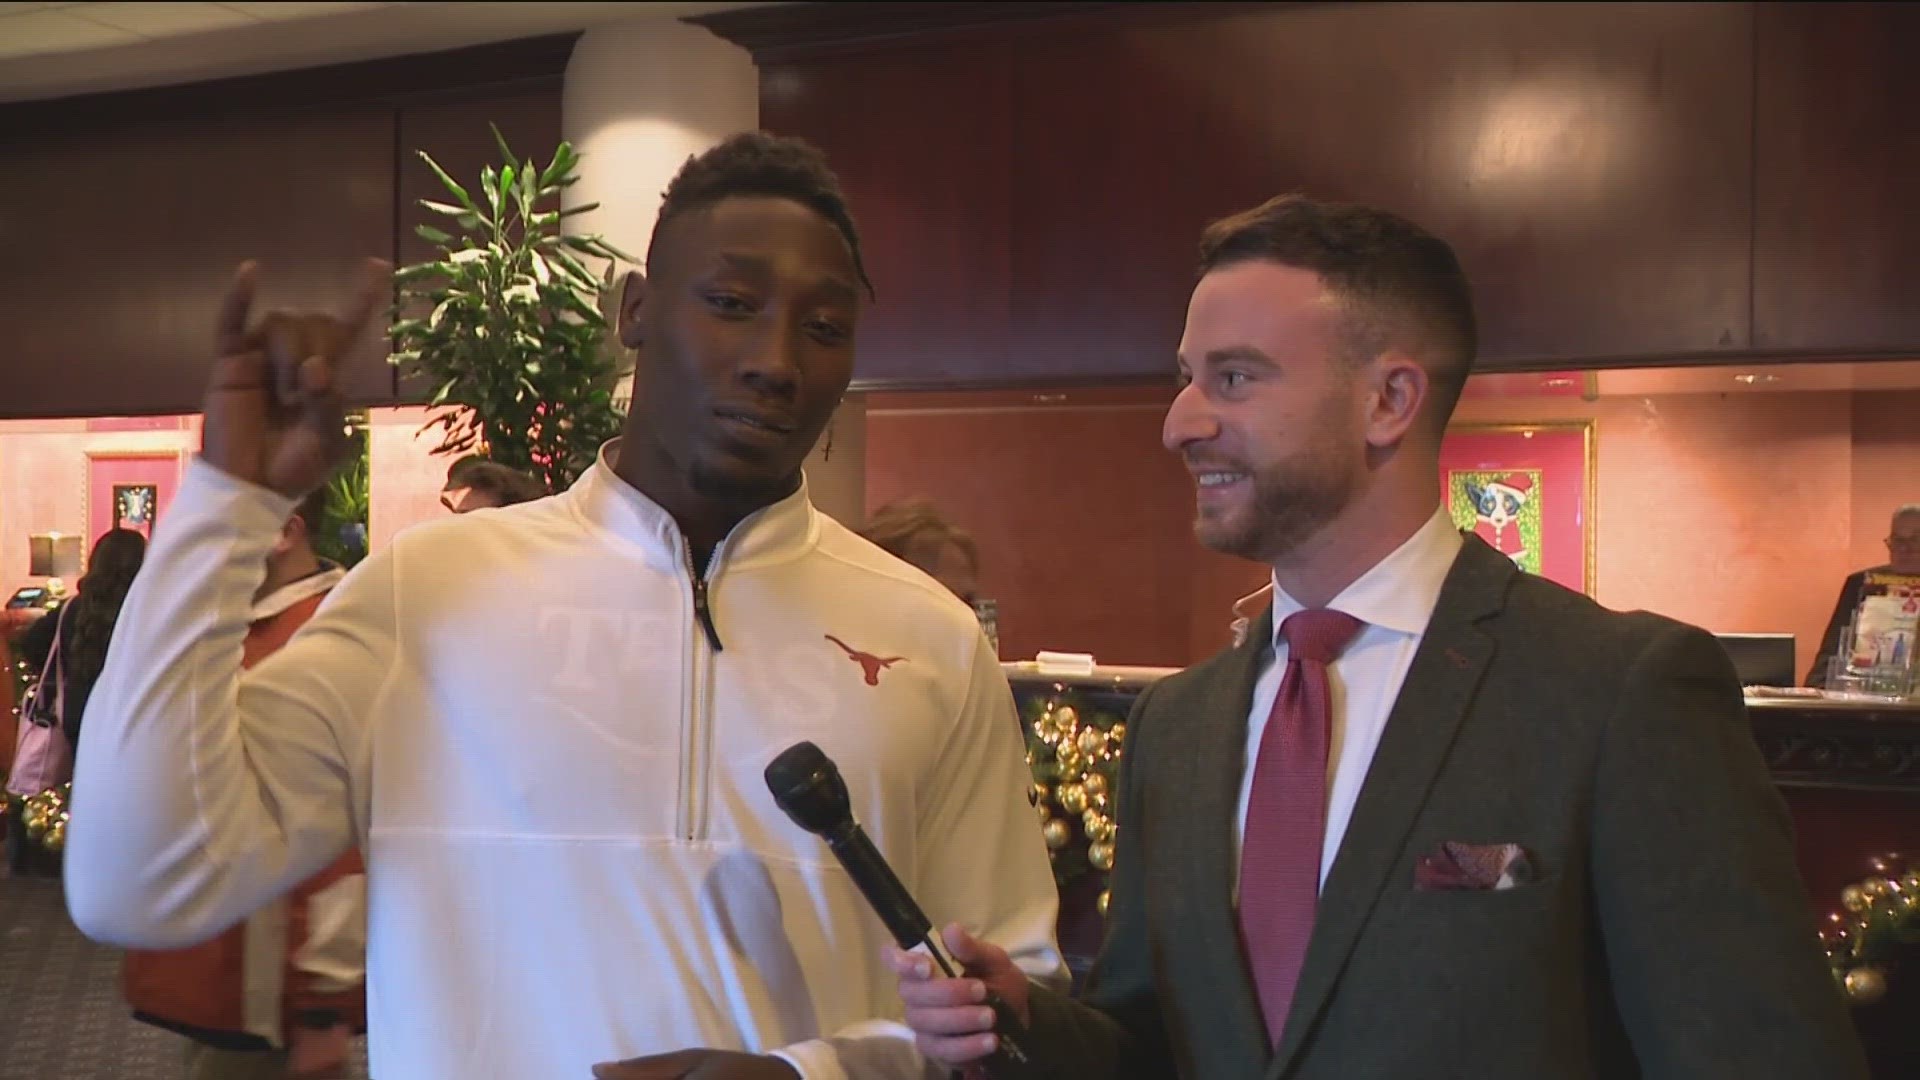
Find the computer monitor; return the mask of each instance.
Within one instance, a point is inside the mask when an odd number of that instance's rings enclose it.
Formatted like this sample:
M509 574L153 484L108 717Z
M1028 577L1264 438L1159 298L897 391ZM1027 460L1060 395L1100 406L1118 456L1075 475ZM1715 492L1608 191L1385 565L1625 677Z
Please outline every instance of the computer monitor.
M19 589L9 598L5 605L7 609L33 608L43 606L48 598L48 591L45 587L27 586Z
M1795 661L1795 635L1786 633L1721 634L1715 635L1731 659L1742 684L1748 686L1792 687L1799 684Z

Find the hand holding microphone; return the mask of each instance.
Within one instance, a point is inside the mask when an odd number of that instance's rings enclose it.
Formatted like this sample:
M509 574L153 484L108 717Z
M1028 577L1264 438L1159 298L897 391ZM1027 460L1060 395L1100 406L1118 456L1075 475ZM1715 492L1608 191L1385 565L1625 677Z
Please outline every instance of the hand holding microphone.
M923 1055L954 1069L969 1070L991 1056L1000 1044L996 1032L1000 1015L986 1003L997 997L1023 1023L1028 1017L1027 978L1002 948L976 939L956 925L947 926L941 936L948 953L963 966L964 978L939 973L928 957L898 949L888 949L887 962L898 978L899 993L907 1007L906 1020Z
M945 955L931 940L932 925L852 816L848 792L835 764L811 742L801 742L784 751L765 769L766 782L778 805L799 826L824 838L900 947L887 958L898 977L921 1052L945 1064L996 1080L1015 1080L1042 1075L1020 1042L1025 1030L1026 978L1002 949L973 939L957 927L949 927L944 942L973 978L959 978ZM905 951L925 944L932 958ZM935 979L932 965L946 977Z

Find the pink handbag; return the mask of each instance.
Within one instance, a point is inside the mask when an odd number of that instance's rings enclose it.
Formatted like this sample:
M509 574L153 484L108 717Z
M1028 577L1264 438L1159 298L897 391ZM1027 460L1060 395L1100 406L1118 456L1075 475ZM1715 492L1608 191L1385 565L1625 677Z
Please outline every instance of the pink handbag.
M72 748L61 721L64 692L60 655L66 608L62 608L46 663L37 683L25 696L19 707L19 725L12 768L5 789L13 795L24 798L70 781L73 760Z

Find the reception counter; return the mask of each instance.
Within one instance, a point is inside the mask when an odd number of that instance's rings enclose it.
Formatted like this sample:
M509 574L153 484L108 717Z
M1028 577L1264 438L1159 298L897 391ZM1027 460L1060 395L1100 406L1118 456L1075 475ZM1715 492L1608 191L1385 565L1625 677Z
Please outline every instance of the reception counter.
M1754 735L1777 783L1786 789L1854 790L1920 795L1920 703L1897 704L1880 701L1748 695L1747 704Z
M1755 690L1746 700L1754 738L1774 780L1794 813L1802 870L1816 906L1823 912L1836 903L1839 890L1866 874L1866 859L1877 853L1906 851L1920 855L1920 702L1898 703L1811 696L1809 692ZM1100 667L1088 673L1043 672L1032 662L1003 664L1026 716L1040 702L1065 692L1089 708L1124 717L1144 687L1177 669L1146 667Z

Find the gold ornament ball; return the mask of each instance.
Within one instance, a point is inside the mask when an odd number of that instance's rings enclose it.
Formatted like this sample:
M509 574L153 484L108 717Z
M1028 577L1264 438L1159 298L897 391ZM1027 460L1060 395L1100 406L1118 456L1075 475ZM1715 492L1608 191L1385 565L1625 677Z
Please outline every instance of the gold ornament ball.
M1043 835L1048 848L1057 850L1064 847L1071 837L1071 830L1064 820L1055 818L1047 821L1043 828Z
M1110 801L1110 797L1105 793L1090 796L1090 805L1103 811L1108 809Z
M1900 879L1901 888L1908 893L1920 894L1920 870L1908 870Z
M1114 850L1112 845L1108 843L1094 843L1089 846L1087 854L1089 863L1097 869L1103 871L1110 871L1114 864Z
M66 821L56 821L46 832L43 842L46 849L52 852L57 853L63 850L67 826Z
M1905 912L1912 912L1920 909L1920 892L1903 890L1898 899L1897 904L1900 911Z
M1859 886L1848 886L1841 892L1841 902L1844 909L1856 914L1867 910L1870 905L1870 900Z
M1044 827L1048 822L1052 820L1050 809L1045 803L1041 803L1035 805L1035 810L1040 824Z
M1865 1005L1872 1004L1884 997L1887 987L1885 976L1878 968L1864 967L1848 971L1843 980L1848 997L1854 1004Z
M1068 813L1076 816L1084 814L1088 809L1089 801L1086 789L1080 784L1069 784L1059 789L1058 800L1061 807Z
M28 837L33 840L40 840L48 830L49 823L46 817L36 814L26 818L24 822L27 830Z
M1111 844L1117 833L1117 828L1111 818L1104 816L1090 809L1083 822L1088 839L1093 842Z
M1082 753L1089 757L1097 757L1104 753L1107 746L1108 736L1106 732L1096 727L1090 727L1081 731L1078 738L1078 746Z
M1036 803L1044 803L1049 799L1051 792L1047 785L1037 782L1032 785L1032 801Z
M1859 890L1870 900L1876 900L1891 894L1893 890L1893 884L1885 878L1873 877L1859 883Z
M1071 706L1062 706L1054 713L1056 724L1060 730L1064 731L1077 725L1078 719L1076 710Z
M1105 916L1108 912L1110 900L1110 890L1103 890L1099 895L1096 906L1100 915Z
M1072 742L1062 741L1057 748L1056 761L1062 773L1066 775L1076 775L1082 771L1083 760Z
M1088 775L1082 783L1089 796L1099 796L1108 793L1108 782L1105 775L1095 772Z
M1126 735L1127 724L1123 721L1114 723L1109 730L1109 738L1114 743L1123 743Z

